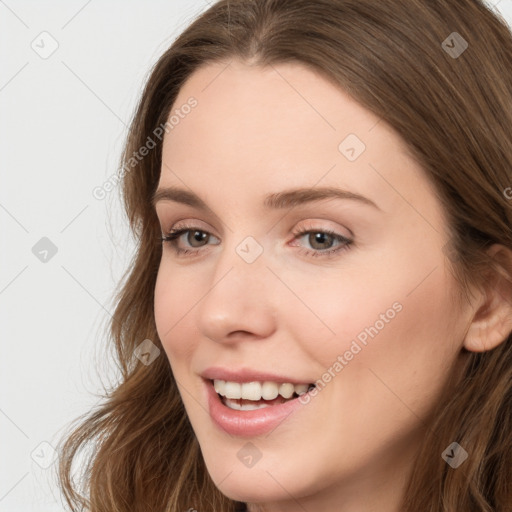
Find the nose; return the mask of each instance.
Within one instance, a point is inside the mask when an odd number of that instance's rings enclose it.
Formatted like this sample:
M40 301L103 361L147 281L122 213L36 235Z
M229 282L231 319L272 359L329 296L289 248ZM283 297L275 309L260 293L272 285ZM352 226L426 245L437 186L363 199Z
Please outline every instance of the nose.
M271 335L275 329L276 307L276 287L279 283L275 276L267 267L264 251L255 261L249 263L240 256L235 249L226 247L219 256L205 295L196 309L198 328L203 335L219 343L232 344L242 340L266 338Z

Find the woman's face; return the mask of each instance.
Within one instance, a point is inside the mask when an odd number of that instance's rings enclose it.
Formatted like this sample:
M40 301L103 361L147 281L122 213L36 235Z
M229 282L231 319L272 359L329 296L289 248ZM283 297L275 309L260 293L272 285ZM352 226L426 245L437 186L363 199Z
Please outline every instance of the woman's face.
M157 329L211 477L222 492L235 500L273 504L273 510L315 510L394 510L425 430L425 423L454 362L461 363L464 333L470 317L455 302L456 284L443 248L449 238L441 207L421 168L406 152L405 144L385 123L326 80L299 64L285 64L263 69L236 62L203 66L184 84L173 107L172 127L164 137L163 160L156 209L163 234L189 228L172 242L165 241L155 291L155 316ZM192 96L197 102L193 108L184 107ZM184 193L159 193L171 187ZM317 387L297 398L312 383Z

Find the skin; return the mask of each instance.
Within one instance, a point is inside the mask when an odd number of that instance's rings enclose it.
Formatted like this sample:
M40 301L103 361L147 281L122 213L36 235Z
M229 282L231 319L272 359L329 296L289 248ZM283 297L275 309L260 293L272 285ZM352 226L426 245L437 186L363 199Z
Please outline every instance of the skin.
M205 212L174 201L161 200L155 205L163 234L186 223L212 235L201 243L184 233L178 241L179 247L200 251L194 255L178 256L165 241L155 291L155 318L158 331L209 472L219 489L230 498L251 503L250 510L291 511L399 512L399 502L428 418L453 365L460 365L470 350L483 350L479 336L485 333L486 349L497 343L477 313L484 307L483 295L476 295L474 303L462 306L454 299L458 287L443 248L449 238L442 208L421 167L408 154L404 143L389 126L321 76L297 63L262 68L235 61L208 65L195 72L183 86L173 108L180 108L193 95L199 104L165 136L159 188L174 185L196 192L211 209ZM212 423L199 373L208 366L245 367L292 376L313 383L349 349L352 341L366 328L375 324L395 302L403 307L312 399L268 434L247 439L226 434ZM325 185L343 189L371 198L378 208L350 199L333 199L280 210L265 209L263 199L267 194L295 187L317 188ZM330 258L309 256L305 251L321 252L341 245L333 238L315 243L314 235L293 235L300 230L333 230L354 242ZM337 147L348 134L357 134L367 149L351 163ZM252 264L241 258L235 248L249 235L264 249ZM254 467L245 467L236 454L250 440L263 455Z

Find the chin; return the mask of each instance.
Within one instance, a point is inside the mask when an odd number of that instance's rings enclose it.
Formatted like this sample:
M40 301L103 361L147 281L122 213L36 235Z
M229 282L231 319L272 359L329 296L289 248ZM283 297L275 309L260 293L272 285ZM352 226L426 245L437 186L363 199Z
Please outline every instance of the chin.
M296 498L314 493L319 481L309 459L308 463L303 459L296 460L292 447L288 457L284 451L278 454L270 454L270 448L263 448L261 459L252 467L247 467L239 461L235 453L239 451L238 446L234 452L232 448L225 451L210 449L204 458L209 473L216 486L224 495L233 500L252 503L275 502L290 500L290 495ZM244 441L236 440L242 446L253 441ZM261 445L263 441L254 440L255 445Z

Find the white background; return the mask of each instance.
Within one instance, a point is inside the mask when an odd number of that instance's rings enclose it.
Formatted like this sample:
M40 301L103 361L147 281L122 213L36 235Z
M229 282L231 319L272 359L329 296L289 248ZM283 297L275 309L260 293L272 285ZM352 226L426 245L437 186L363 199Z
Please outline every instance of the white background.
M0 512L64 511L55 482L52 449L69 423L96 403L102 388L100 376L106 384L116 377L104 348L104 330L113 310L113 292L132 255L134 246L121 210L117 188L103 200L94 199L91 191L117 172L120 152L135 105L150 67L192 19L210 6L207 0L102 1L94 0L52 1L0 0L0 173L0 238L1 250L0 275L1 348L0 365ZM31 249L45 236L58 248L42 263ZM493 0L488 3L496 7L512 26L512 0ZM35 52L49 51L53 43L59 46L47 59Z

